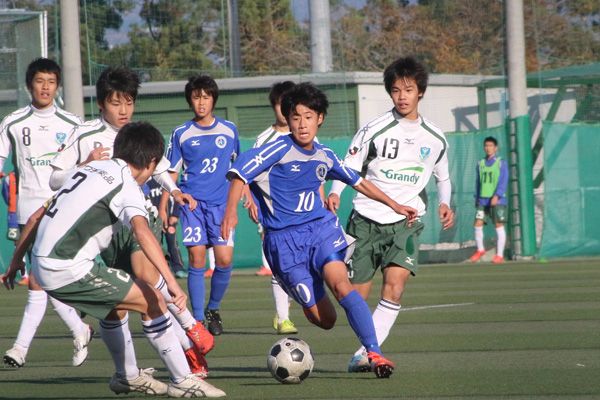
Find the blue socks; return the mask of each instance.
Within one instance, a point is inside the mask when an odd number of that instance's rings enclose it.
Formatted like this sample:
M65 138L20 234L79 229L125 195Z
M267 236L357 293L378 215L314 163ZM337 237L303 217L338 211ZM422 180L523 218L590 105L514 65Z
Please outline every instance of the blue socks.
M216 265L214 270L213 275L211 279L211 290L209 300L207 307L210 310L217 310L220 308L220 304L227 290L230 281L232 270L231 265L227 266L220 266Z
M371 313L367 304L358 293L356 290L353 290L338 302L342 306L346 313L347 318L351 327L357 336L359 340L368 352L373 351L381 355L381 351L378 345L376 334Z
M198 321L204 321L204 308L205 288L204 275L206 268L195 268L189 265L188 272L188 291L194 318Z

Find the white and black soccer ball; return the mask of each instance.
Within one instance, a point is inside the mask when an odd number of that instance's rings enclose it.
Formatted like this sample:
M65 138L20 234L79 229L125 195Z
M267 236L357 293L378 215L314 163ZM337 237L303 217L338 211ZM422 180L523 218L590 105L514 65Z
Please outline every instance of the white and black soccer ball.
M310 375L314 365L314 360L309 345L301 339L291 337L278 340L270 349L267 360L267 366L273 377L281 383L300 383Z

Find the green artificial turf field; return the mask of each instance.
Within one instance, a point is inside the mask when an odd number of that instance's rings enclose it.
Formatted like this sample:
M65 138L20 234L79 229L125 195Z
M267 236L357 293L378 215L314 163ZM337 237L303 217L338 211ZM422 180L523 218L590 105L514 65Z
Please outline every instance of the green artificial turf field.
M347 364L358 343L348 325L342 310L338 308L338 323L332 331L324 331L310 325L296 305L292 306L291 317L300 330L298 336L309 343L315 357L315 368L310 377L300 385L281 385L272 378L266 368L266 355L271 345L279 338L271 327L273 310L269 279L255 276L246 270L233 276L232 283L221 310L226 333L216 339L216 347L207 357L212 371L208 381L227 392L230 399L290 399L461 398L510 399L600 398L600 260L544 263L509 263L499 266L489 264L426 266L409 282L397 322L383 348L386 356L396 362L396 370L390 379L378 380L371 374L350 374L345 372ZM70 335L55 313L49 309L30 350L25 367L18 370L0 369L0 399L118 399L107 387L113 371L112 361L97 334L90 346L90 355L85 364L78 368L70 367L72 345ZM27 292L20 287L13 292L0 289L0 351L4 351L11 346L18 329ZM139 368L156 367L160 379L167 379L166 371L142 334L138 317L133 314L129 319L134 336ZM374 292L369 302L372 307L378 300Z

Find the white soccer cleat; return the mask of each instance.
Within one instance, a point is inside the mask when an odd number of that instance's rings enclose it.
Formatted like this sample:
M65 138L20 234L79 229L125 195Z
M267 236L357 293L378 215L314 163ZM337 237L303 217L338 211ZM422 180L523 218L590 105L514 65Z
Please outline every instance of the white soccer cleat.
M167 393L169 386L162 382L153 378L154 368L149 368L145 369L140 369L140 373L139 376L133 379L129 380L120 377L114 374L109 383L109 388L116 394L135 392L139 392L151 395L163 395Z
M4 364L9 367L14 368L20 368L25 364L26 352L14 346L12 348L6 351L3 360Z
M359 354L353 356L348 366L348 372L354 373L365 372L371 372L371 365L368 358L366 354Z
M213 386L199 377L192 374L186 377L183 381L176 383L171 382L168 386L168 397L189 398L205 397L212 398L227 396L225 392Z
M87 358L88 354L88 346L91 341L93 337L94 331L91 325L88 325L88 327L83 334L76 336L73 342L74 344L74 351L72 359L72 366L78 366L82 365Z

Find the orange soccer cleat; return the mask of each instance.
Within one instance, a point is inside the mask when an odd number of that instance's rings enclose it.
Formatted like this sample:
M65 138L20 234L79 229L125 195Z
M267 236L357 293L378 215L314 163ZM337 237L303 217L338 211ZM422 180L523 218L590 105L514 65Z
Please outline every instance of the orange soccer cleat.
M195 348L201 355L205 355L213 349L214 345L214 338L212 334L206 329L202 323L197 322L193 327L186 331L186 334L193 343Z
M480 260L482 256L486 255L485 254L485 250L479 251L478 249L470 258L469 260L472 262L476 262Z
M377 378L389 378L393 372L395 367L394 363L382 356L382 355L372 351L368 352L367 356L371 365L371 369L375 374Z

